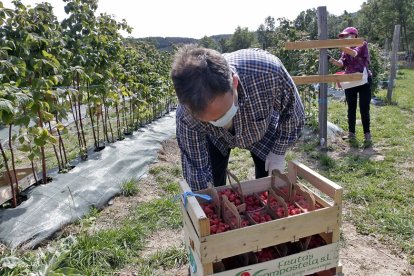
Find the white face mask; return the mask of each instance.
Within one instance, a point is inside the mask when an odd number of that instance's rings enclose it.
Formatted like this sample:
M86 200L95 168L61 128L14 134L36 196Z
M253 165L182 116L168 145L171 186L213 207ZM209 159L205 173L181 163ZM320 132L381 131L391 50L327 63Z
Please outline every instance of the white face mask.
M222 117L215 121L210 121L208 122L217 127L223 127L230 123L230 122L234 117L236 114L238 110L238 106L235 105L234 100L230 108Z

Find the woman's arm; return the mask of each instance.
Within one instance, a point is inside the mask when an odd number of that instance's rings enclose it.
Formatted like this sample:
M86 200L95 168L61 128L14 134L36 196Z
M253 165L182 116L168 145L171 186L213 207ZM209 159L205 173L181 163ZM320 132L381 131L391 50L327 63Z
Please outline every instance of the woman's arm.
M328 56L328 61L332 64L333 64L338 67L343 67L343 63L342 60L336 60L330 56Z
M348 47L344 47L340 48L340 49L347 54L351 55L352 57L356 57L358 53L357 51Z

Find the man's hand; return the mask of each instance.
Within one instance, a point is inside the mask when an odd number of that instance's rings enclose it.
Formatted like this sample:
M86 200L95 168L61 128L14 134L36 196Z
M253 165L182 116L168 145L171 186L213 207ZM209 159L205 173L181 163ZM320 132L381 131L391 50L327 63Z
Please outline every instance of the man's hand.
M270 152L265 161L265 170L268 171L268 174L271 175L272 171L276 169L280 171L282 174L285 170L285 155L277 155L271 152Z

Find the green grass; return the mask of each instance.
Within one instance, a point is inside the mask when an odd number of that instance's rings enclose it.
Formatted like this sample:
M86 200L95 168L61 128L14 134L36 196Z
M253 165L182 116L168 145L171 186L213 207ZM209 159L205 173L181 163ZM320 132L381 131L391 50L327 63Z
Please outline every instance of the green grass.
M149 171L150 174L154 175L158 185L165 194L170 196L175 195L179 193L179 187L178 182L182 174L181 165L167 164L165 165L161 165L150 168Z
M231 153L228 168L234 175L236 175L239 180L239 181L248 180L249 170L254 167L254 164L249 151L243 149L235 148L231 150Z
M163 251L158 251L146 258L139 259L139 266L138 270L140 273L140 275L150 276L154 275L154 271L155 271L161 268L166 269L170 269L187 263L187 253L184 246L179 247L172 247L167 249Z
M414 263L414 207L414 165L414 149L413 145L414 131L414 93L414 70L401 70L397 77L397 84L393 93L392 104L377 106L371 105L371 125L374 147L374 154L384 155L384 161L371 160L369 155L365 156L354 153L348 153L345 157L335 161L335 166L323 167L321 173L344 187L345 200L350 201L352 215L348 217L356 226L359 232L365 234L374 234L386 243L397 245L409 256L411 263ZM330 103L328 112L329 120L336 123L346 130L346 107L341 103ZM357 124L357 142L352 146L362 151L362 126ZM383 90L378 93L377 97L385 102L387 91Z
M121 194L124 196L132 196L138 194L139 190L138 186L137 185L137 181L134 179L130 179L121 183L120 187L121 189Z
M181 219L178 204L168 199L160 199L149 203L145 203L140 205L131 213L130 218L122 222L121 227L114 229L103 230L94 235L82 234L78 237L76 245L72 247L66 257L59 265L59 267L70 267L82 272L85 275L106 275L110 272L121 268L139 257L139 253L143 248L149 235L157 230L166 228L175 229L181 227Z

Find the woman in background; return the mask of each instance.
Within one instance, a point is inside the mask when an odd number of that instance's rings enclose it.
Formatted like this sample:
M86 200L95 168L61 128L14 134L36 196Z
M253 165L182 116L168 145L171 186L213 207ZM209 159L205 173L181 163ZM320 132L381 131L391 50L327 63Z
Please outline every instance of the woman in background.
M340 59L336 60L329 56L329 62L339 67L343 67L346 74L357 73L363 73L365 69L368 75L367 82L361 85L345 89L346 100L348 108L347 112L348 124L348 134L347 138L352 139L356 139L355 123L356 125L356 113L358 97L359 94L359 105L364 135L364 146L367 147L372 145L370 126L370 113L371 91L372 76L368 67L370 62L370 57L368 48L368 44L365 40L362 46L354 47L345 47L341 48L342 52ZM353 27L347 27L337 36L341 38L349 39L358 37L358 30Z

